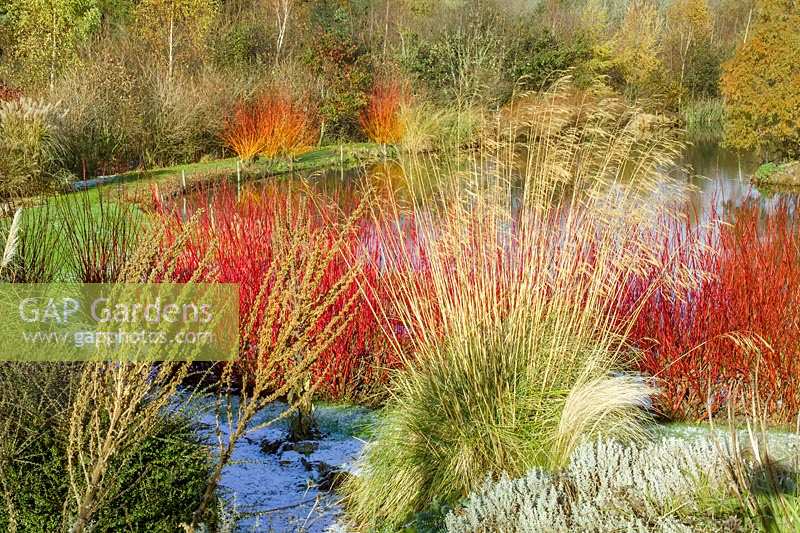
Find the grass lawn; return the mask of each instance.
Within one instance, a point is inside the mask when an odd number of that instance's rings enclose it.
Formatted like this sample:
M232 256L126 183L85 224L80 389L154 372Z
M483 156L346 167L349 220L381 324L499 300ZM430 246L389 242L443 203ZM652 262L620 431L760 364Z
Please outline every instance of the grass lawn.
M296 172L310 172L332 168L352 168L379 159L383 154L381 145L367 143L348 143L350 144L325 146L298 156L292 163L284 160L274 161L260 159L241 166L243 181ZM236 177L238 157L145 170L136 170L118 175L105 183L119 186L128 193L136 193L147 192L154 183L160 186L176 187L181 185L182 177L185 173L188 182L199 177L224 179Z
M229 158L144 170L135 170L110 177L98 186L92 185L79 190L74 194L86 194L93 204L99 201L101 190L113 191L117 197L124 196L130 198L149 193L152 186L180 187L184 174L188 183L201 177L213 180L221 180L235 178L238 158ZM360 165L379 160L383 155L382 146L370 143L348 143L350 144L325 146L298 156L293 162L258 160L241 166L243 181L287 174L291 172L311 172L334 168L352 169Z

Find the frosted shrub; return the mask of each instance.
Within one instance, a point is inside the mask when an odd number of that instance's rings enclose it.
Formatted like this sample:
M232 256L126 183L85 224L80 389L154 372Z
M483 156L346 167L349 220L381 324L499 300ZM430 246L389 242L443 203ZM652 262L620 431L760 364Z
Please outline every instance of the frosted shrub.
M729 492L727 468L728 452L709 440L685 440L672 438L650 444L642 448L631 448L614 441L603 441L585 444L577 448L568 465L560 472L551 474L540 469L533 469L524 478L511 480L506 475L496 482L489 480L481 489L470 496L462 509L450 513L446 519L447 531L451 533L484 532L602 531L665 532L695 531L698 526L707 531L710 523L697 524L704 512L699 503L708 495L721 496ZM719 525L720 529L730 529L731 523Z

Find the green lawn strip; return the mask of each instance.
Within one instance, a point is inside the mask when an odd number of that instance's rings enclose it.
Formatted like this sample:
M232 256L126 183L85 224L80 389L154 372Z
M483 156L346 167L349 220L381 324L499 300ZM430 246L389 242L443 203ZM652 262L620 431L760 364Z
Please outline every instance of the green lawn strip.
M63 235L65 228L65 223L61 216L61 209L57 203L62 202L80 201L84 199L70 198L63 196L52 196L42 199L40 204L23 209L21 223L23 227L28 224L45 210L50 209L46 231L59 235ZM104 198L106 213L120 209L128 209L132 211L131 218L145 230L151 221L138 206L130 203L124 204L117 201L113 198ZM91 217L98 221L103 216L100 201L100 191L96 189L90 189L79 193L85 195L89 202ZM69 258L64 255L65 249L59 246L51 252L59 256L53 259L65 269L70 265ZM11 219L0 220L0 242L4 248ZM67 270L62 270L58 280L65 281L73 279L73 273ZM101 226L98 222L94 222L96 226Z
M191 177L203 176L221 179L235 178L237 167L237 157L204 162L192 163L141 171L137 170L121 174L99 185L80 190L72 194L87 194L93 203L99 202L101 189L104 193L112 192L120 196L128 195L133 197L137 193L147 193L154 184L179 186L184 174L189 182ZM293 162L283 161L270 161L262 159L241 166L243 180L257 179L294 172L308 172L333 168L351 169L367 163L380 160L384 152L380 145L369 143L350 143L350 144L326 146L299 156ZM52 202L53 198L43 199L29 198L34 204L40 201Z
M299 156L291 162L284 160L267 160L262 158L241 166L243 178L254 179L296 172L306 172L341 167L347 169L381 158L383 151L380 145L368 143L351 143L342 145L331 145L308 152ZM187 164L141 171L132 171L122 174L102 186L117 185L129 189L149 188L154 184L179 184L184 174L188 180L194 176L217 176L221 179L235 177L238 158L231 158Z

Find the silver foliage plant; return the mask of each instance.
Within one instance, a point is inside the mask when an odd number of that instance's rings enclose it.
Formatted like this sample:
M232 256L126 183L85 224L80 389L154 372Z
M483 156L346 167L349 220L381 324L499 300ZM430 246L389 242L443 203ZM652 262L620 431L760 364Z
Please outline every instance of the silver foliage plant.
M741 525L732 521L711 523L702 520L703 510L700 502L710 495L720 496L729 493L728 462L731 454L725 443L704 439L687 440L675 438L667 438L639 448L630 447L612 440L585 443L577 448L566 468L556 473L534 469L521 479L511 479L504 475L499 481L487 480L486 484L468 498L463 508L452 512L445 518L448 533L511 532L564 532L571 531L594 532L673 532L706 531L712 526L724 530L738 529Z

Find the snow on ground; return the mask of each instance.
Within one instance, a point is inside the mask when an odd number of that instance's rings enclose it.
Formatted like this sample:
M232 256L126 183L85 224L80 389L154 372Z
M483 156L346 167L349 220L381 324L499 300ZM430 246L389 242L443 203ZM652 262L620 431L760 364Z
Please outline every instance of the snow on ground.
M262 442L281 440L286 436L288 422L284 419L269 427L252 431L238 442L232 460L223 472L219 494L226 502L225 514L232 512L236 519L235 532L274 532L347 533L341 519L342 509L337 495L316 488L317 471L308 468L309 463L322 463L352 472L365 443L358 435L366 433L370 424L375 420L375 413L362 407L320 405L315 412L323 437L318 441L316 449L305 451L305 455L293 450L269 454L261 449ZM689 439L727 437L727 427L713 430L706 425L690 425L673 424L658 426L657 434L663 437L674 436ZM795 434L774 431L769 433L770 453L780 461L800 457L800 438ZM215 450L214 416L210 405L201 405L196 416L209 443ZM252 424L253 428L274 418L286 409L286 404L275 402L258 414ZM739 438L743 444L747 442L746 431L739 431Z
M764 437L766 437L766 450L772 459L791 465L796 465L800 456L800 433L771 429L765 435L755 429L753 435L760 446L764 446ZM707 424L693 424L675 423L656 426L656 434L663 437L676 437L688 440L700 438L708 439L713 442L728 442L731 437L731 429L722 423L713 428ZM735 433L740 446L747 447L751 445L751 437L747 430L739 428Z
M318 490L315 485L316 472L308 470L302 462L311 463L319 461L335 467L352 468L365 443L355 435L372 420L372 411L358 407L329 406L317 406L315 413L323 436L316 450L306 455L293 451L271 454L261 451L261 441L285 438L288 422L283 420L269 427L253 431L240 440L235 449L233 459L223 471L219 495L228 502L228 511L232 510L237 518L235 531L280 532L342 533L346 530L336 519L342 515L339 499L335 494ZM276 403L269 406L256 416L251 427L255 427L286 410L286 404ZM213 411L198 414L200 424L206 428L204 432L209 442L215 444Z

